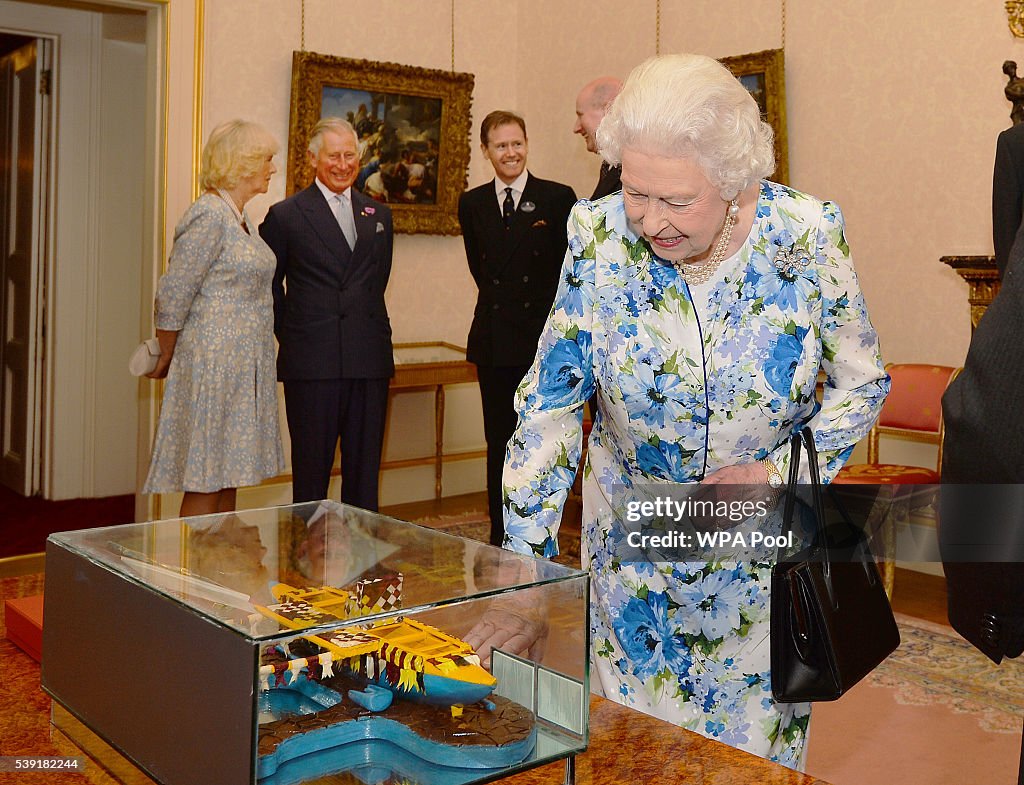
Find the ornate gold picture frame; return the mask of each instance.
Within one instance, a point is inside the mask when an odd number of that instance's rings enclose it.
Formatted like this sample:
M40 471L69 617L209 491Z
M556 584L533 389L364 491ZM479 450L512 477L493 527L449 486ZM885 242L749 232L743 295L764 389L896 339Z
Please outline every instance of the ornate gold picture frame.
M775 141L776 168L771 180L784 184L789 184L784 67L784 54L782 49L772 49L750 54L721 58L721 62L733 73L753 96L761 109L762 117L773 128Z
M388 204L392 209L395 232L411 234L460 234L457 212L458 198L466 188L470 149L470 109L474 78L472 74L337 57L295 50L293 57L286 188L289 195L311 183L314 175L306 153L309 135L321 116L335 115L349 120L358 131L360 151L360 171L355 188Z

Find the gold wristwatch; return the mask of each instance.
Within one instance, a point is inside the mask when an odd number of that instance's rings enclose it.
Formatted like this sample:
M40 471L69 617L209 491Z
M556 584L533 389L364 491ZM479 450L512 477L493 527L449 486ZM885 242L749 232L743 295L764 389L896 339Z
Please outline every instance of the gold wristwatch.
M774 463L770 458L765 458L758 461L765 467L767 474L767 483L770 488L775 489L781 489L784 484L784 480L782 474Z

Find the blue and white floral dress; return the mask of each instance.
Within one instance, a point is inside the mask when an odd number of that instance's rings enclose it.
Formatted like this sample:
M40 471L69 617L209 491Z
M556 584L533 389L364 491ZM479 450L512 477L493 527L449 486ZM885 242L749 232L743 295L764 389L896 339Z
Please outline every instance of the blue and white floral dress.
M580 461L582 405L596 391L599 408L589 440L583 492L583 559L592 576L592 674L606 696L680 726L799 769L811 710L808 704L776 704L771 698L769 654L770 561L623 562L615 554L624 530L613 511L635 484L656 481L695 482L716 469L769 457L787 475L789 436L805 424L812 427L825 481L831 479L875 420L890 386L851 260L839 207L777 184L762 181L753 227L741 251L726 261L696 309L687 285L671 265L657 259L627 224L621 194L576 204L569 221L569 248L558 292L532 367L517 394L519 425L509 446L503 480L506 497L506 548L542 556L554 556L562 507ZM823 403L815 401L818 369L825 373Z

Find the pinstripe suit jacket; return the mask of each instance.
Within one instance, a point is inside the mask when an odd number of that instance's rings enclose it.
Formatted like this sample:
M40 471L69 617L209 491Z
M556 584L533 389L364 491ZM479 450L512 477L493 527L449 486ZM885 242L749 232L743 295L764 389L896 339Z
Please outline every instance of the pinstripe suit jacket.
M389 208L352 189L352 204L358 238L354 249L350 250L329 204L315 183L272 207L259 231L278 259L273 283L275 334L279 340L278 377L281 381L296 380L391 377L394 371L390 324L384 297L392 266L393 244L392 214Z

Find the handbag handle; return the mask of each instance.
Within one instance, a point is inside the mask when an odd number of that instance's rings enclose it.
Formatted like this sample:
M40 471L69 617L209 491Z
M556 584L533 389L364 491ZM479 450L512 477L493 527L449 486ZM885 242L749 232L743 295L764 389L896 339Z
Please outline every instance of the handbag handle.
M796 491L799 481L799 470L801 443L807 454L808 469L810 473L812 501L811 507L815 521L815 544L822 550L823 573L830 598L834 601L831 576L831 562L827 537L825 532L824 511L821 482L816 449L813 439L813 433L809 427L804 427L791 437L791 454L786 499L784 507L784 524L787 533L791 531L795 506Z
M785 496L784 515L783 520L786 527L786 534L791 530L792 518L795 505L795 495L793 491L798 484L799 476L800 442L799 435L794 435L791 439L791 445L789 475L787 483L787 492Z
M830 596L832 598L831 564L828 543L828 538L825 531L824 506L822 495L822 489L816 449L811 428L805 427L800 430L799 436L803 441L807 456L808 468L810 473L813 510L816 522L816 539L823 552L823 573L826 580Z

